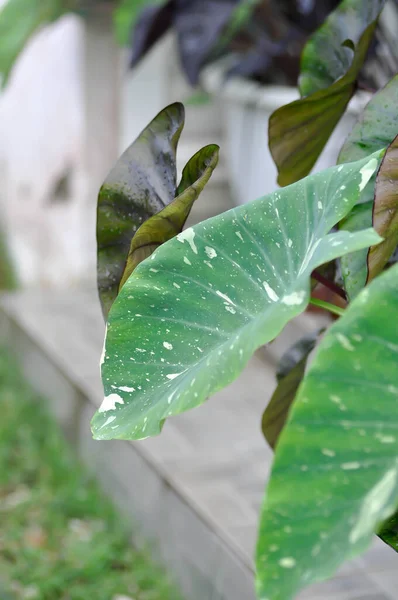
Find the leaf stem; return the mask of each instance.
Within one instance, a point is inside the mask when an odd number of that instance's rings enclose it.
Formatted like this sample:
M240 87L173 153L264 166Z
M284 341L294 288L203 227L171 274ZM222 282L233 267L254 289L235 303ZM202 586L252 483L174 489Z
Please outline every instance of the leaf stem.
M315 298L311 297L310 300L310 304L324 309L329 311L330 312L339 316L343 316L345 312L345 310L335 305L325 301Z
M338 295L345 300L347 300L346 292L335 283L327 279L316 270L314 270L311 275L311 277Z

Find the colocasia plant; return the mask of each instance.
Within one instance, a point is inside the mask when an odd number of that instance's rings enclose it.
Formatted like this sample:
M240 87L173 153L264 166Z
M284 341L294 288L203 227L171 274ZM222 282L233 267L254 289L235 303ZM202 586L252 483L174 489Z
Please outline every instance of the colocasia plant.
M329 329L301 341L281 362L276 390L263 416L263 432L276 454L261 513L256 557L258 599L289 600L309 583L329 577L344 561L364 551L375 533L394 549L398 548L398 325L398 267L395 263L398 233L398 75L373 97L341 149L337 165L317 174L308 174L356 89L356 83L384 2L380 0L344 0L305 46L300 81L301 99L277 111L270 119L270 145L278 167L280 188L271 194L183 230L188 213L216 166L219 148L211 145L199 151L185 167L180 184L176 184L176 146L184 123L183 105L175 103L161 112L122 157L100 190L98 209L98 261L100 298L108 324L101 367L106 397L91 424L95 439L137 440L159 434L166 419L199 405L237 377L257 348L274 340L289 321L319 301L311 296L316 279L341 295L343 307L320 302L338 317Z

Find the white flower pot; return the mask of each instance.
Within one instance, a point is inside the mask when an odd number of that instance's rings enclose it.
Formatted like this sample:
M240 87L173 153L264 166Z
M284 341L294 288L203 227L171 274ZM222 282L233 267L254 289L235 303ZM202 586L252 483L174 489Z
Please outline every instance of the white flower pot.
M299 94L296 88L276 86L266 86L241 78L232 78L225 81L225 68L219 65L212 65L203 72L202 83L208 92L223 100L224 135L226 166L232 190L233 199L236 204L241 204L255 199L275 190L277 186L277 170L268 147L268 122L271 115L278 108L299 98ZM365 93L356 95L350 103L348 109L335 130L314 167L315 172L336 164L338 154L345 139L351 130L365 104L369 101L370 95Z

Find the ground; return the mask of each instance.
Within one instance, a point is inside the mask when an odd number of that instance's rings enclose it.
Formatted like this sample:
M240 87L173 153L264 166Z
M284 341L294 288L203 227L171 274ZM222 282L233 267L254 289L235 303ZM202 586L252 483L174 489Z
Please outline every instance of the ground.
M24 381L17 365L5 348L0 349L0 600L24 599L44 600L178 600L178 594L166 575L153 562L148 553L134 550L128 542L128 528L78 462L56 425L46 411L44 401L39 399Z

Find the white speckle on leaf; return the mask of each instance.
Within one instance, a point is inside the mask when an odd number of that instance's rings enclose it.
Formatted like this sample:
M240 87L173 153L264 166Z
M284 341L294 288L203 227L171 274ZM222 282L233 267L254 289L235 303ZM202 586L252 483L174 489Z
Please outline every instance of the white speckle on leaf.
M148 269L151 271L149 272L158 273L158 270L153 268Z
M124 400L118 394L114 393L112 393L104 398L103 402L98 410L98 412L106 412L110 410L114 410L116 408L116 404L119 403L120 404L124 404Z
M205 247L205 252L209 258L210 259L216 258L217 256L217 252L212 248L208 246Z
M303 301L305 297L305 293L304 291L302 292L294 292L288 295L283 297L281 301L284 304L288 306L293 306L302 304Z
M194 241L195 233L192 227L191 227L177 235L177 239L183 244L186 240L190 246L192 250L195 254L198 254L198 251Z
M135 388L133 387L123 386L121 386L117 388L121 391L130 392L134 392L135 390Z
M167 374L166 377L171 380L172 380L181 375L184 372L180 372L180 373L171 374Z
M163 347L168 350L172 350L173 349L173 345L172 344L165 341L164 343L163 341Z
M322 454L329 457L334 457L336 455L335 451L328 449L324 448L323 450L322 448Z
M296 563L295 559L291 557L286 557L281 559L280 558L279 564L281 567L289 569L295 567Z
M343 463L340 467L344 470L356 470L360 468L360 463L356 462L349 462L347 463Z
M376 158L372 158L369 162L364 165L360 171L361 177L361 181L359 185L359 191L362 191L365 187L374 173L377 167L378 163L377 159Z
M345 405L343 404L342 400L339 396L332 394L329 397L332 402L338 405L341 411L343 411L347 410Z
M209 268L213 269L213 267L210 262L206 261L204 261L204 265L205 263Z
M397 465L384 474L380 480L366 496L362 504L357 521L350 534L350 542L353 544L358 541L361 537L369 535L373 532L375 525L385 519L395 507L395 505L390 505L395 498L393 498L397 482Z
M186 256L184 256L183 261L184 259L184 263L191 266L191 264L192 264Z
M291 248L293 244L292 238L291 240L289 237L288 242L288 247Z
M107 419L99 429L101 429L106 426L108 425L116 419L116 416L111 416L107 418Z
M323 207L323 205L321 201L318 201L317 205L318 207L318 209L322 209Z
M376 433L375 436L375 438L379 440L381 443L386 444L390 444L395 442L396 440L395 436L382 434L383 433Z
M355 349L347 337L341 333L336 333L336 338L340 343L343 348L348 351L354 351Z
M136 350L136 351L141 353L145 353L146 351L147 350L143 349L137 347Z
M173 286L177 288L177 289L181 289L181 286L175 282L173 282Z
M240 232L235 232L237 236L242 242L244 241L242 236Z
M231 305L236 306L235 304L229 297L218 290L216 290L216 294L230 304L233 304Z
M232 314L236 314L236 310L231 306L229 305L225 305L225 310L226 310Z
M279 300L279 296L277 295L273 289L268 283L264 281L263 284L263 286L267 294L271 301L275 302Z

